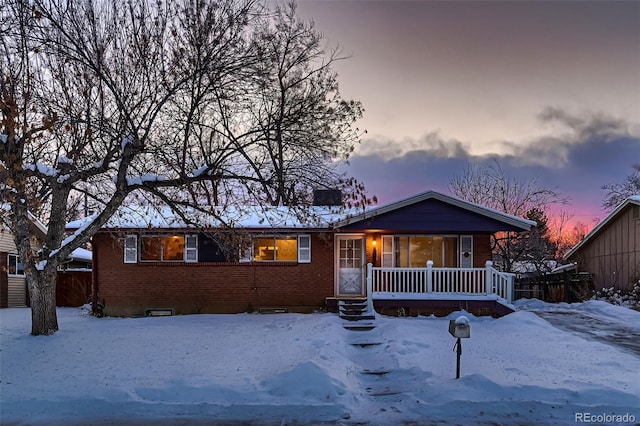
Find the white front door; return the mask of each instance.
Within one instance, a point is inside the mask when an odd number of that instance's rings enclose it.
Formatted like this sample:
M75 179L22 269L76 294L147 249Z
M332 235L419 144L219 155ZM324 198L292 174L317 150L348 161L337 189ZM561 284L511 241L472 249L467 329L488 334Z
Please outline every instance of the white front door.
M364 235L338 235L336 240L337 278L337 296L363 296L365 293L364 289L365 249Z

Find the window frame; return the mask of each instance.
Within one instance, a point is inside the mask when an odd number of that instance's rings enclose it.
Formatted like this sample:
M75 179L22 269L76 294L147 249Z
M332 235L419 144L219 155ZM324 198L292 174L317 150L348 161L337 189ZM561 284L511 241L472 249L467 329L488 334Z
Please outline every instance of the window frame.
M14 253L7 253L7 277L25 277L26 275L24 268L24 265L20 262L19 255ZM13 263L16 273L11 274L9 271L12 264ZM13 257L15 260L14 262L10 261ZM21 269L22 273L18 273Z
M197 234L188 234L184 236L184 251L183 258L185 263L198 263L198 258L199 238ZM191 247L189 242L190 240L195 243ZM192 258L188 255L191 253L192 254Z
M398 238L407 238L409 243L407 255L407 262L409 266L402 266L411 268L411 257L410 242L412 237L429 238L442 238L442 244L441 248L442 252L442 260L443 264L446 263L447 256L446 249L446 240L449 238L455 238L457 245L457 249L459 250L461 238L464 235L456 234L389 234L382 237L391 237L392 239L393 252L391 258L392 267L398 267L398 257L400 252L401 244L398 243ZM453 266L442 266L449 268L459 268L460 262L459 254L456 258L457 265ZM426 262L424 265L418 267L427 267ZM387 252L384 254L391 254Z
M312 243L310 234L298 234L297 258L297 263L311 263L311 247ZM302 242L305 239L308 243L307 247L303 247Z
M256 235L252 236L249 249L250 255L250 260L249 260L246 252L240 259L241 264L248 261L263 263L262 262L270 263L268 262L305 263L311 263L311 252L312 240L310 234L269 234L265 235ZM255 251L255 242L260 239L273 239L273 247L277 247L277 240L294 240L296 243L296 260L278 259L277 256L277 251L274 249L274 259L257 259ZM305 240L308 242L308 246L302 247L301 241Z
M129 234L124 237L123 255L125 264L154 263L198 263L198 234L149 234L145 235ZM182 259L173 259L169 260L164 258L164 239L176 237L183 237L183 252ZM159 238L161 242L160 247L160 259L142 259L142 246L144 238Z
M138 254L139 250L138 245L138 235L132 234L130 235L125 235L124 240L123 254L124 258L124 264L133 264L138 263ZM127 256L133 254L133 260Z

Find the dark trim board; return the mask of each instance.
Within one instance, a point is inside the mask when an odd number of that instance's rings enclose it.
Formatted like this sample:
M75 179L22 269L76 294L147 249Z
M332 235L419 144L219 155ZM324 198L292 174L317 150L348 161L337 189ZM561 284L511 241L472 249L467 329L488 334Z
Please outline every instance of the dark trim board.
M486 316L501 317L514 312L514 310L498 301L494 300L444 300L386 299L373 299L374 309L380 314L394 316L411 316L426 315L445 316L453 312L463 310L478 316ZM338 302L340 299L333 297L326 299L326 305L328 310L332 312L337 311Z

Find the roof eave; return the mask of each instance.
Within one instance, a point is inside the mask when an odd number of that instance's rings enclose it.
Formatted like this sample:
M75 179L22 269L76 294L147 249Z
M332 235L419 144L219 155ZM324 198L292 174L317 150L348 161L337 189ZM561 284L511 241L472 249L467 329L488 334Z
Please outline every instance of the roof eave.
M428 191L421 194L390 204L372 210L343 220L336 223L335 227L338 228L353 224L369 218L395 210L432 198L482 215L510 225L519 228L523 231L529 231L533 226L537 226L536 222L499 212L462 200L433 191Z
M623 202L618 205L608 216L599 223L577 244L564 255L562 259L568 260L578 251L601 231L612 220L623 210L629 205L633 204L636 205L640 205L640 200L636 197L630 197Z

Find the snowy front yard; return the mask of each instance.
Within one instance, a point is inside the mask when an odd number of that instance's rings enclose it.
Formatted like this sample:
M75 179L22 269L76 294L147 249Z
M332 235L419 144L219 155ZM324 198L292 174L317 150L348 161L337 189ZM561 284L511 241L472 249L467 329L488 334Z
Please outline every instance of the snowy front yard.
M454 339L448 334L448 318L432 317L406 318L377 317L378 328L367 332L345 330L335 314L281 314L199 315L149 318L94 318L81 309L59 308L60 331L51 337L31 337L29 309L0 309L1 424L64 424L148 422L164 419L166 424L185 424L233 420L258 424L330 423L337 424L364 423L386 425L415 422L427 424L575 424L576 416L605 421L634 418L633 424L640 422L640 358L632 352L558 329L531 311L521 310L498 320L464 314L471 319L471 338L463 341L461 379L455 380ZM636 333L628 339L640 339L640 313L594 301L578 305L581 309L624 324ZM521 303L523 309L544 309L543 303ZM379 343L367 347L350 343ZM367 370L383 374L363 374Z

